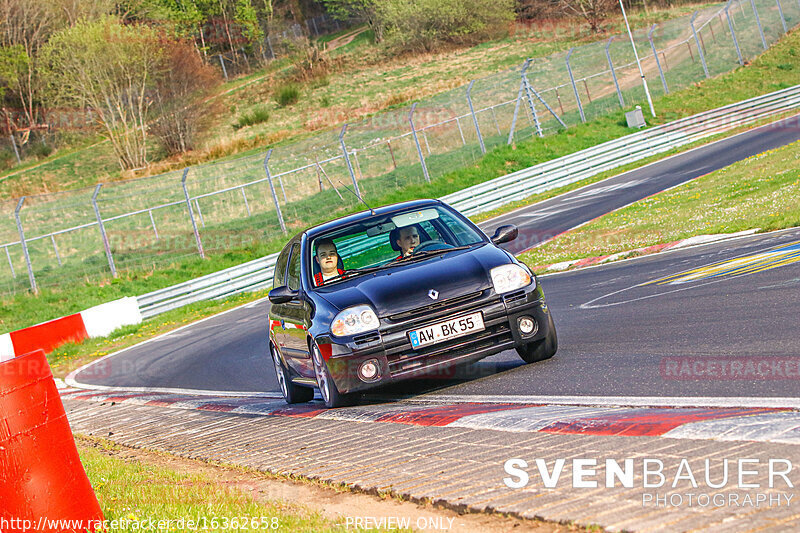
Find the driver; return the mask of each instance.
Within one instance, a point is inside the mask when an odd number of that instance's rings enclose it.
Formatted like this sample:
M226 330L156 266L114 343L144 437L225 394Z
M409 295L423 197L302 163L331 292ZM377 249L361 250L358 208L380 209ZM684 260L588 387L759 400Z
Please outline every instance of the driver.
M412 225L400 228L398 234L398 238L395 243L400 247L401 255L396 259L402 259L409 256L413 253L414 248L418 246L420 242L420 235L417 227Z
M336 246L331 239L321 239L316 246L316 257L321 271L314 274L314 280L315 286L320 286L330 279L346 274L343 269L338 268L338 262L339 258Z

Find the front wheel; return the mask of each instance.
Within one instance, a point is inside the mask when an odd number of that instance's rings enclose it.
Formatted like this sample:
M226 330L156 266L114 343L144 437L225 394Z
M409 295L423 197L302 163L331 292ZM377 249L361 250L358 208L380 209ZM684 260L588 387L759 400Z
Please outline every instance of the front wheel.
M275 368L277 378L281 391L286 403L291 404L308 402L313 399L313 389L308 387L298 386L292 382L288 371L283 364L276 350L271 346L270 350Z
M548 314L548 332L545 338L539 340L516 348L519 355L526 363L532 363L542 361L550 358L554 356L558 347L557 334L552 315Z
M333 408L345 406L353 404L356 398L356 394L341 394L338 390L331 376L327 366L315 342L312 349L312 358L317 381L324 403L327 408Z

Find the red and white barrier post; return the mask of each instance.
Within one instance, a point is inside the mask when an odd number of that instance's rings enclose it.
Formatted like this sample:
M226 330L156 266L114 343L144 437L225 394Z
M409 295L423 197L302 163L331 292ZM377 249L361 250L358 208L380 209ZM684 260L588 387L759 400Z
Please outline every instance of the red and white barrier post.
M0 529L4 533L21 533L25 531L76 532L96 529L103 522L102 512L79 458L67 417L43 350L38 350L0 363L0 465Z

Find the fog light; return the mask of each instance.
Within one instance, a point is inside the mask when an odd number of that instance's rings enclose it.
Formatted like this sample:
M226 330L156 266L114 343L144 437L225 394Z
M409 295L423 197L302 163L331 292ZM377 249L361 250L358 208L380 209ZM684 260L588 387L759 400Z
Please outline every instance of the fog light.
M379 368L377 360L369 360L364 362L360 365L358 373L360 378L364 381L372 381L376 379L379 375Z
M536 322L530 317L525 316L518 319L518 325L520 332L524 335L530 335L536 332L537 326Z

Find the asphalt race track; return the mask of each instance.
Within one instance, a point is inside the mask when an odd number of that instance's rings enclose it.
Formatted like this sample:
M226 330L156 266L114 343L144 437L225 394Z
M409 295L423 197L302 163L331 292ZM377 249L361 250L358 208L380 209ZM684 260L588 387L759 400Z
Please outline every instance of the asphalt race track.
M559 352L551 361L525 366L513 351L504 352L441 378L406 382L382 391L389 395L436 391L441 394L469 396L477 395L723 397L796 397L798 347L796 336L800 312L800 229L761 235L755 235L706 246L683 249L603 266L543 277L542 282L559 331ZM139 345L90 366L74 377L79 384L118 387L164 388L221 391L277 392L278 388L271 363L267 358L267 301L260 301L216 316ZM526 249L555 235L629 203L730 164L735 161L800 139L797 118L738 135L499 217L483 225L489 235L498 226L510 222L519 225L521 238L513 243L515 252Z

